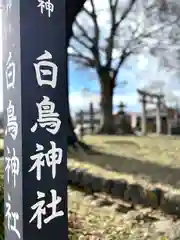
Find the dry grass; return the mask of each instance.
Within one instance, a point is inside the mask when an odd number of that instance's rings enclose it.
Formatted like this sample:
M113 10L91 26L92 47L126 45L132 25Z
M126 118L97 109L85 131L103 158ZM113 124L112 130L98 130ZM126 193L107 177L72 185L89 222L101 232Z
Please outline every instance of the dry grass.
M180 181L179 182L180 170L180 138L169 137L165 136L159 137L145 137L93 136L87 136L83 139L95 149L93 150L100 152L101 154L89 155L81 149L76 152L72 151L68 160L68 164L70 168L78 167L85 168L94 174L100 175L106 178L124 178L131 182L138 182L147 187L157 185L167 190L175 191L179 191ZM69 189L69 207L71 219L75 218L76 226L71 223L70 230L73 233L72 240L81 239L88 240L132 240L137 239L142 240L153 239L161 240L180 239L180 237L174 238L166 236L173 228L173 224L165 220L166 224L163 223L163 230L168 231L164 235L156 230L156 223L158 227L158 220L154 222L151 218L146 218L139 220L129 212L117 211L117 202L109 206L103 207L99 207L98 200L91 197L86 196L82 193ZM161 219L161 214L156 211L154 216ZM141 215L141 211L136 211L132 214ZM171 229L168 229L169 225Z
M180 181L179 177L180 173L180 138L176 137L166 136L157 137L157 136L146 137L124 136L86 136L84 139L86 143L92 145L95 150L101 152L101 155L98 154L90 155L81 150L77 153L70 154L68 162L69 167L81 167L85 168L89 171L107 178L124 178L131 182L140 182L145 187L159 186L166 190L179 191L180 185Z
M0 139L0 149L3 149L4 147L4 141L1 137Z
M100 239L126 239L123 237L131 231L131 230L128 224L122 224L122 218L117 214L113 208L114 207L105 209L100 208L96 205L96 201L87 196L85 196L80 192L69 190L69 209L71 213L69 217L70 227L70 232L72 228L73 235L72 240L87 239L97 240ZM75 221L76 225L73 224Z
M127 213L123 213L123 211L117 211L118 205L115 203L110 206L106 206L100 207L98 203L102 200L103 197L96 198L93 196L87 196L80 192L70 189L69 188L68 194L69 198L68 203L69 201L69 239L72 240L137 240L156 240L165 240L172 239L165 236L169 233L159 233L155 227L158 222L167 218L156 212L148 214L148 210L131 211Z
M86 143L93 144L97 149L100 147L107 152L119 155L123 155L127 157L133 157L143 161L148 161L158 163L161 165L167 165L176 167L180 167L180 137L166 136L159 136L161 137L153 136L146 137L124 136L112 136L114 137L108 136L88 136L84 138Z

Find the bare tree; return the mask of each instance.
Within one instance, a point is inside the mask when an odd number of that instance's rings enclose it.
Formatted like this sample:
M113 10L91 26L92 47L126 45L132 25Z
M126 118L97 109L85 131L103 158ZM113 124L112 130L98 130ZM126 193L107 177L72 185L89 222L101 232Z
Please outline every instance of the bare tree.
M171 26L168 28L163 32L164 40L160 42L159 42L151 49L151 53L155 56L159 58L161 63L161 66L166 68L170 71L175 71L173 72L179 73L180 71L180 2L175 0L162 0L165 1L166 7L162 9L161 15L164 19L168 20L169 19L176 18L177 20L173 26L174 27Z
M125 1L117 0L108 0L108 8L98 10L93 0L89 0L84 6L81 12L75 21L73 31L73 37L70 42L70 45L68 49L69 58L79 65L90 69L94 69L98 77L101 91L101 102L102 122L100 132L110 134L115 132L113 114L113 96L114 90L117 84L117 77L119 70L125 63L128 58L131 54L137 54L143 49L147 47L151 48L159 42L162 37L161 34L157 40L156 36L157 32L160 32L164 27L174 23L175 19L171 21L160 21L158 17L158 12L162 4L156 4L157 1L146 1L149 2L145 4L140 0L129 0ZM101 25L100 17L104 11L103 17L109 16L106 23Z

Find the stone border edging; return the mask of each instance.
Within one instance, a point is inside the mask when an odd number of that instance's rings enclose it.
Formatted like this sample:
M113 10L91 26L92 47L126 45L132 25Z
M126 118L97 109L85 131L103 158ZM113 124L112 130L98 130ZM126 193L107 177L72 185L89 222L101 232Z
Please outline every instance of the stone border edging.
M180 195L176 194L172 194L165 192L161 189L157 188L150 190L145 189L141 185L137 184L129 184L126 180L120 179L106 179L102 177L93 175L84 169L77 168L73 169L68 169L68 183L70 186L74 186L90 194L99 192L103 192L110 195L114 198L120 199L124 201L132 204L132 206L139 205L146 207L150 207L154 209L161 209L164 213L180 217Z

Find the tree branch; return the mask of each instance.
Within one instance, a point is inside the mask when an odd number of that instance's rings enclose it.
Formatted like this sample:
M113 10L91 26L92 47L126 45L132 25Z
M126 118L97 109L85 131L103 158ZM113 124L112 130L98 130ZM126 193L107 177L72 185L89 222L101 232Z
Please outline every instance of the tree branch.
M143 40L150 38L152 38L154 34L155 34L169 26L173 24L174 24L180 20L180 17L176 17L178 18L172 21L170 21L165 24L163 24L159 27L155 29L145 33L142 33L135 37L130 40L129 45L130 47L130 44L135 46L136 45L136 47L134 48L135 49L130 51L134 51L136 48L137 50L137 45L140 46L143 42ZM155 38L157 38L156 36Z
M118 73L120 68L123 64L127 58L128 57L133 53L129 51L130 52L127 52L127 48L126 48L124 49L118 64L117 65L116 69L115 67L113 78L116 79Z
M75 24L79 29L82 33L85 38L87 38L87 40L93 44L92 38L89 36L87 30L85 30L83 26L77 21L77 18L75 21Z
M91 58L85 55L83 51L83 53L78 50L75 46L72 45L68 46L72 49L73 49L74 52L70 53L68 53L68 56L72 58L78 59L78 58L86 61L90 63L91 65L93 61L94 63L94 59Z
M121 22L125 20L128 15L131 11L134 5L137 0L131 0L128 6L125 10L120 19L119 18L119 22L118 20L116 24L118 28L118 26L119 26Z
M100 59L99 46L100 30L97 19L97 16L95 6L93 0L90 0L91 5L92 9L92 10L91 14L87 9L84 8L84 9L89 16L91 16L91 18L94 24L94 34L92 50L93 53L95 58L96 58L97 64L97 68L99 68L101 64Z
M75 20L75 23L79 32L74 34L74 39L75 41L73 45L79 44L83 49L79 51L74 49L74 53L70 53L69 56L74 59L78 63L82 64L84 66L94 68L100 76L101 69L105 69L104 70L108 76L113 76L108 79L112 79L112 85L115 83L119 69L123 65L125 61L132 53L136 54L140 49L140 47L148 46L145 40L150 39L156 38L158 43L162 38L159 33L157 33L161 31L167 35L169 32L168 27L166 30L165 28L176 23L178 19L173 20L167 17L166 21L164 21L163 25L159 25L159 23L157 27L157 22L154 23L152 12L148 12L151 22L150 20L151 25L148 31L140 32L138 26L136 30L132 30L134 26L128 28L129 20L129 16L137 0L130 0L128 5L121 14L121 16L118 15L118 2L121 0L109 0L109 4L108 11L110 12L111 20L109 35L107 39L107 44L102 43L102 46L100 41L103 36L101 36L101 26L98 25L97 16L97 10L95 7L93 0L89 0L91 5L91 11L87 8L83 8L84 13L89 17L93 24L90 32L83 22ZM127 19L127 24L121 32L122 39L117 39L117 30L121 23ZM118 60L114 60L113 55L113 50L118 48L115 41L116 39L120 42L119 49L120 52ZM101 63L101 56L104 62L106 63ZM126 36L126 32L123 37L124 31L128 31ZM155 26L152 29L152 22ZM133 13L135 18L137 13ZM86 50L90 52L86 54ZM130 21L134 21L131 18ZM162 30L164 29L168 32ZM84 53L83 51L85 49Z
M83 56L83 57L78 54L73 53L69 53L71 54L68 54L70 58L71 56L73 60L76 64L79 64L85 67L90 68L95 68L96 64L94 59L91 59L87 57Z
M107 62L106 66L109 70L111 67L112 59L112 55L114 47L114 38L116 34L116 32L118 28L121 23L127 16L131 11L133 7L136 0L131 0L128 6L124 11L122 15L118 21L116 21L117 8L118 4L118 0L116 0L114 4L112 4L112 0L109 0L109 5L111 16L111 26L110 35L108 39L108 43L107 47L105 51L106 53L106 58Z
M84 47L88 50L91 51L91 46L90 46L81 39L80 40L80 36L78 36L74 35L73 38L74 40Z
M90 17L93 22L94 26L94 37L89 36L88 31L88 29L85 29L76 19L75 24L76 25L83 35L82 36L86 38L89 43L91 43L91 46L89 46L81 39L81 36L77 36L76 37L74 33L74 36L75 40L79 43L81 44L87 49L91 52L94 57L96 61L95 61L97 65L96 66L97 70L99 68L101 64L100 61L99 44L99 38L100 30L98 25L96 12L95 7L93 1L94 0L90 0L90 1L92 8L92 12L91 12L87 9L84 6L82 10Z

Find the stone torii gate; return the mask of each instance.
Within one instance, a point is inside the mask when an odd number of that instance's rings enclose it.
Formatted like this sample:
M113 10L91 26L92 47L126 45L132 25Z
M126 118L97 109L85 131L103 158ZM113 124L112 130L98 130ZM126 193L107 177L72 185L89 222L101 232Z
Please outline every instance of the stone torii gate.
M161 115L160 109L162 104L163 104L164 100L164 96L165 95L161 94L150 93L144 90L137 89L137 91L140 97L140 99L139 99L142 105L142 110L141 123L142 135L146 135L147 133L147 111L146 107L148 103L155 104L156 104L156 132L157 134L161 134L162 130Z
M81 9L86 0L3 0L3 76L4 82L3 86L5 122L4 153L5 160L4 185L5 219L5 240L49 240L49 234L53 234L53 238L67 240L68 236L67 199L67 143L68 105L67 60L67 48L69 40L72 34L72 24L76 15Z

